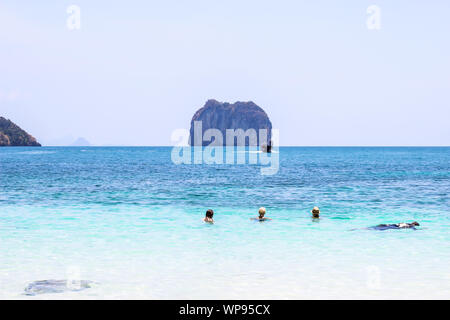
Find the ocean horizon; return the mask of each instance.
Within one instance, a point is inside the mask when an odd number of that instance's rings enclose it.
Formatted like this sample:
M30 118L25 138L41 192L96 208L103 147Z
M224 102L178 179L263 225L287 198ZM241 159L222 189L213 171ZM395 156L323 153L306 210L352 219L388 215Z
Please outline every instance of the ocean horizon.
M260 175L261 164L174 164L171 160L172 147L111 147L0 147L0 298L5 299L352 299L447 299L450 295L450 232L450 147L279 147L279 171L273 175ZM35 280L89 280L90 287L51 293L25 291ZM416 229L378 231L365 229L373 225L413 221L421 223ZM263 205L272 221L260 222L251 221ZM214 209L214 225L205 224L202 220L207 209ZM311 208L320 207L321 219L311 219Z

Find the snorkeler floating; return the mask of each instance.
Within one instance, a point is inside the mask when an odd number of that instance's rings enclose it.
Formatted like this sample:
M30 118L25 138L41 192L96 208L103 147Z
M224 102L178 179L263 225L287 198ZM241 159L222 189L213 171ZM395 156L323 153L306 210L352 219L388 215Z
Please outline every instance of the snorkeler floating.
M411 223L407 223L387 224L381 224L367 228L367 229L374 230L379 230L398 229L412 229L416 230L415 226L419 226L421 225L417 222L415 221Z

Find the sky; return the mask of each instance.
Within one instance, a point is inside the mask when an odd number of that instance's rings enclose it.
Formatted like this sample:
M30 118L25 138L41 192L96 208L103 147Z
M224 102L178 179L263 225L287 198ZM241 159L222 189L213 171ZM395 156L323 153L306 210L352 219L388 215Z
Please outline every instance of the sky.
M180 128L188 129L193 115L209 98L232 103L236 101L253 101L267 112L275 129L279 130L280 144L290 146L450 146L450 0L345 1L270 1L260 0L118 1L58 0L34 1L0 0L0 115L10 119L37 138L44 145L66 145L82 136L94 145L123 145L138 146L173 145L171 133ZM72 4L80 9L80 29L73 29L73 12L66 12ZM374 20L373 11L366 12L371 5L376 5L380 13ZM378 28L373 29L373 20Z

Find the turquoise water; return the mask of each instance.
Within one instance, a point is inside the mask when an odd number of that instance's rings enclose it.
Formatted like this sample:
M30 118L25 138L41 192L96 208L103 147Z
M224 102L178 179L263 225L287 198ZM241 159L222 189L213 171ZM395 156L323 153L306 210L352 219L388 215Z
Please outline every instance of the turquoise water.
M450 298L450 148L279 148L280 166L278 174L270 176L260 175L260 165L174 165L171 161L171 147L44 147L40 148L0 148L0 298L52 299L77 298L193 298L246 298L250 299L319 298ZM30 282L47 279L65 279L75 277L96 282L91 288L81 291L25 296L24 289ZM359 229L382 223L410 222L415 220L421 223L418 230L374 231ZM262 223L250 221L260 206L265 206L272 221ZM216 222L213 226L201 222L207 208L214 209ZM309 212L313 206L320 206L322 219L313 222Z

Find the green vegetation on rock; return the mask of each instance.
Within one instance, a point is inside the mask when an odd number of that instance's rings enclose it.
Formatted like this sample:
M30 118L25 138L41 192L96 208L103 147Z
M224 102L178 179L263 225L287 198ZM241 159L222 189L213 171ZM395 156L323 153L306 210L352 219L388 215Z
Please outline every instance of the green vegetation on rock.
M34 137L30 135L15 124L11 121L0 116L0 146L41 146Z

